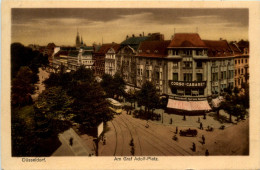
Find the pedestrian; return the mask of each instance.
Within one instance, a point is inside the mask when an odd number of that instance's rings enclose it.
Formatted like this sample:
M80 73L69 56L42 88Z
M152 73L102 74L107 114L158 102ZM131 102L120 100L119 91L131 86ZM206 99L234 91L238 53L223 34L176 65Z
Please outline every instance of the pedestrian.
M198 117L198 123L200 123L200 117Z
M201 121L200 123L200 129L204 130L203 129L203 125Z
M202 144L205 144L205 138L203 134L202 137Z
M73 144L73 140L72 136L69 140L70 145L72 146Z
M176 134L178 134L178 127L176 125Z
M209 156L209 152L208 149L206 149L205 156Z
M192 149L195 153L196 151L196 146L194 142L193 141Z

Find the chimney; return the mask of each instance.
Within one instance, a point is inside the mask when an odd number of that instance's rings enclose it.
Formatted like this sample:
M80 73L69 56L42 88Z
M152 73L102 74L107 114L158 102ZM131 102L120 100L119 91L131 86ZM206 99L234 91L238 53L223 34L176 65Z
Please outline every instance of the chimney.
M143 38L144 36L144 31L143 33Z
M222 38L219 39L222 40Z
M127 35L126 38L127 39L130 37Z
M133 35L132 33L132 37L135 37L134 33Z
M142 37L142 34L139 34L140 37Z

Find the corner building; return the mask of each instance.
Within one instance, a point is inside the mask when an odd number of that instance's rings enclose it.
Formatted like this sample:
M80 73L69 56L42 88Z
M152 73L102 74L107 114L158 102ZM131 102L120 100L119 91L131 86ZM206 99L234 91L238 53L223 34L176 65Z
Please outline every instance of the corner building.
M169 95L174 97L174 98L178 96L185 97L197 96L198 97L206 97L211 94L210 85L210 68L208 62L208 49L204 42L203 42L198 34L190 33L179 33L175 34L171 42L168 47L168 56L166 57L167 63L167 72L165 73L168 81L167 86L165 93Z

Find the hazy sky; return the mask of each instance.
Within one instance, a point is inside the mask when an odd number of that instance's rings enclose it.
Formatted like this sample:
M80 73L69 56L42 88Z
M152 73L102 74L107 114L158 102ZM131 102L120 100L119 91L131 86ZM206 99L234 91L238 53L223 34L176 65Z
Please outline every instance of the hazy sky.
M174 32L174 27L176 33L187 32L196 32L196 27L198 27L198 32L202 39L213 39L217 40L221 38L229 40L233 40L248 39L248 9L187 9L179 9L175 8L167 9L147 9L142 8L136 9L126 9L112 8L108 9L102 8L97 9L93 8L83 8L77 9L73 8L67 9L42 8L34 9L26 8L12 9L12 42L20 42L25 45L34 44L47 45L48 42L53 42L57 45L75 45L75 40L78 28L80 34L87 45L90 45L94 42L98 43L102 42L102 36L104 43L116 42L119 43L123 41L127 35L138 35L143 32L147 35L148 33L159 32L165 35L165 39L170 39Z

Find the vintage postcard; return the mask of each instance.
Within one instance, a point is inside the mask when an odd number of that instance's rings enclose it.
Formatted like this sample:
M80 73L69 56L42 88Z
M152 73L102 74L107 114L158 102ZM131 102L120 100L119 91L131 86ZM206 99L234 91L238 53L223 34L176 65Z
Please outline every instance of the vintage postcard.
M260 2L165 2L151 1L133 2L47 1L4 1L2 8L2 105L1 109L2 135L2 169L9 169L256 169L260 168L259 146L260 142L259 125L259 69L258 65L260 52L258 47L260 34Z

